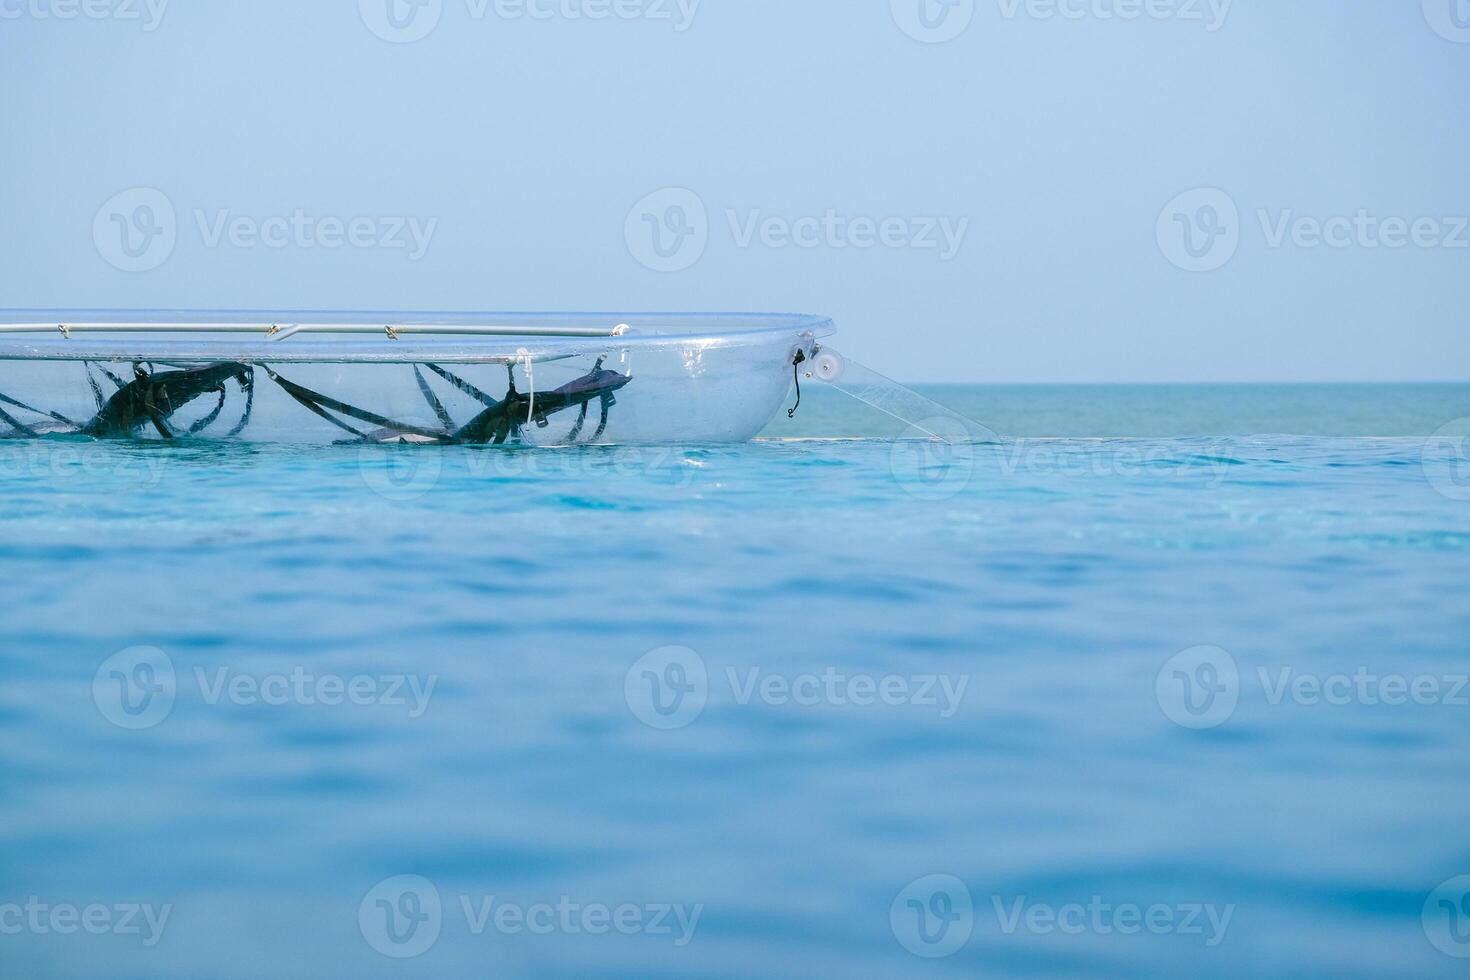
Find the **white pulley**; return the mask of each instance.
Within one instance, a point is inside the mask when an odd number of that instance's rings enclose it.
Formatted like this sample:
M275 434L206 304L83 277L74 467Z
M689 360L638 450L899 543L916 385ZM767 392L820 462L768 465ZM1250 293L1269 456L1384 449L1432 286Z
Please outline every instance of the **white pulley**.
M828 383L835 382L841 378L845 370L845 362L841 356L831 351L823 350L818 352L814 358L808 373L821 381Z

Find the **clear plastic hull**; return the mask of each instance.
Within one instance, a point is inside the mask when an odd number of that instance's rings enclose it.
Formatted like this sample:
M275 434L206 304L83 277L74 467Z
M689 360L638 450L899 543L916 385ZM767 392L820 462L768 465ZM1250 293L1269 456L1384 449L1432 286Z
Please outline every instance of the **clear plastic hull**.
M57 314L22 311L0 315L0 437L186 438L319 443L361 441L536 445L736 442L751 439L768 423L791 393L796 355L811 356L815 339L832 331L824 319L780 315L206 314Z

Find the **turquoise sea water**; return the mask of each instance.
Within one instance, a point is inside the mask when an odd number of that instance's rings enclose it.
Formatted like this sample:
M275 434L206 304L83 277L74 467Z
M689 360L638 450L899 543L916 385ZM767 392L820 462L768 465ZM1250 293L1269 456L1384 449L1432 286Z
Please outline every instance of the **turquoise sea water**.
M1470 946L1470 453L1470 386L1245 389L937 389L930 393L1019 442L943 449L883 440L894 428L828 393L811 393L796 421L751 446L543 451L46 442L0 445L0 977L1346 977L1464 977Z

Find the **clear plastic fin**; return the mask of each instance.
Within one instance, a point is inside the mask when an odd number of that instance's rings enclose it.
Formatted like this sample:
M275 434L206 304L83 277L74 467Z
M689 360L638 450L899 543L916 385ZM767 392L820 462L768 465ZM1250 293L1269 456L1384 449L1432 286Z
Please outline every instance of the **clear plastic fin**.
M823 383L908 426L903 438L931 439L953 444L971 442L1000 442L1000 438L993 430L948 408L826 345L821 345L805 368L804 377Z

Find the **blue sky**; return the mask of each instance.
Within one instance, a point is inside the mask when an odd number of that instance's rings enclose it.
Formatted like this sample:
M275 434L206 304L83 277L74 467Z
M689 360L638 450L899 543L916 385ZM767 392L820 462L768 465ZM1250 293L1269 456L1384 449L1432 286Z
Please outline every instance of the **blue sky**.
M0 217L0 305L525 309L767 309L830 313L847 354L905 380L998 381L1470 380L1470 178L1470 0L1346 3L1336 0L325 0L0 0Z

